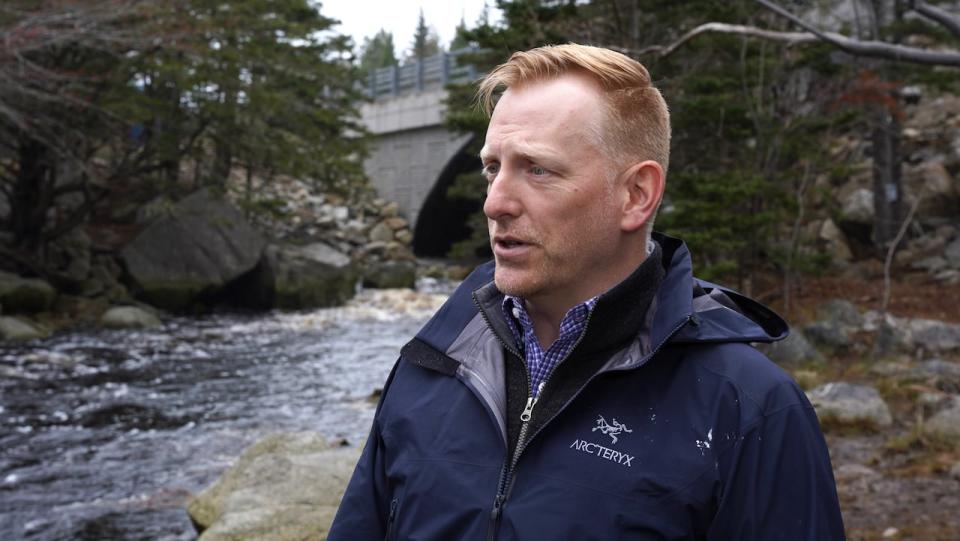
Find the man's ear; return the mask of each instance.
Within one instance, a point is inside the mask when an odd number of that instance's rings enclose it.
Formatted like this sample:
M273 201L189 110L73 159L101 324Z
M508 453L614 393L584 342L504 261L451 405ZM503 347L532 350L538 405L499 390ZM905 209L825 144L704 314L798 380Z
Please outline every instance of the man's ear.
M654 216L663 196L665 188L665 181L663 169L658 162L648 160L632 165L624 174L622 180L626 195L624 202L621 224L622 231L632 232L641 228Z

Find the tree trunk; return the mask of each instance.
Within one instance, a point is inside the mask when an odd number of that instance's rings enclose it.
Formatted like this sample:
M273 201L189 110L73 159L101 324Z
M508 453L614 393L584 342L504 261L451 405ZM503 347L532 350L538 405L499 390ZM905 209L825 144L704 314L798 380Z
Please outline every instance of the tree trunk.
M11 222L14 239L14 247L31 253L39 248L41 236L47 213L52 201L56 170L53 154L48 146L29 137L24 137L20 143L18 151L18 172L12 192L11 209Z
M900 148L901 126L896 117L883 107L874 113L873 140L873 178L875 218L874 223L874 241L880 249L885 248L895 237L900 223L902 211L901 161Z

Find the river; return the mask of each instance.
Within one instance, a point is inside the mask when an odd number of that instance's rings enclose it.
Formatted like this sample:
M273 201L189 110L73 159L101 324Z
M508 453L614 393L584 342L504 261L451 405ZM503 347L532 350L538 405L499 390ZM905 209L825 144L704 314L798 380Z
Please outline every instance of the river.
M184 509L186 497L210 485L247 445L274 431L312 430L356 444L365 437L376 405L370 394L382 385L401 347L443 301L451 286L428 282L418 292L399 290L365 291L344 307L304 312L249 315L226 314L165 320L163 329L147 331L79 330L20 345L0 344L0 540L193 540L197 536Z

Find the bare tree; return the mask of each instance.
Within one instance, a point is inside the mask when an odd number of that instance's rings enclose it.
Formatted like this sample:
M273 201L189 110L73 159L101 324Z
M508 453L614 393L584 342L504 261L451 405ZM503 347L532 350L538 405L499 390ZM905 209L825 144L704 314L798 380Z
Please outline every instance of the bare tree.
M12 233L12 247L3 255L35 270L42 265L42 245L82 223L110 175L93 158L106 143L129 128L106 103L115 104L124 98L115 91L120 88L130 96L138 92L127 80L117 84L115 68L129 58L156 50L172 38L163 16L171 7L141 0L45 0L41 1L11 0L0 4L0 181L0 195L8 202L8 217L0 216L0 227ZM128 145L126 158L121 151L110 156L121 163L133 163L144 146ZM70 205L57 205L57 201L72 200Z

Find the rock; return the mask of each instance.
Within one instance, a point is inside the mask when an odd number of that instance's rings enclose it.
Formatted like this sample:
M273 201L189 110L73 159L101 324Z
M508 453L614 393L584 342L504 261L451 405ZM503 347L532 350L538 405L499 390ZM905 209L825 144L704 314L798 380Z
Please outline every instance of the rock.
M865 224L872 224L874 219L874 195L871 190L864 188L860 188L851 193L843 202L842 212L844 220L856 223Z
M416 274L416 269L414 264L409 262L402 262L390 261L388 262L374 262L366 264L363 270L363 286L373 288L412 288L415 286Z
M188 505L188 513L201 532L199 541L269 541L324 540L359 455L358 448L332 448L319 433L305 433L277 434L266 437L245 450L238 460L211 486L192 499Z
M955 479L960 480L960 462L956 462L951 468L949 473L951 477Z
M809 362L819 362L823 361L822 355L815 349L801 332L794 329L786 339L770 344L760 346L766 355L772 360L778 364L785 366L795 366Z
M932 256L915 260L910 263L910 267L917 270L921 270L932 273L936 273L946 268L948 264L946 258L939 256Z
M266 244L262 236L248 224L240 212L228 203L205 190L201 190L178 202L170 211L143 230L121 253L127 269L141 297L151 304L170 310L183 310L195 303L201 296L213 294L223 289L228 283L253 269L257 265Z
M914 347L923 349L932 352L948 352L960 350L960 325L936 320L918 319L907 320L906 325L911 336Z
M396 232L395 235L395 240L407 246L411 244L413 240L413 233L408 229L403 229Z
M943 256L949 265L956 268L960 268L960 236L946 246Z
M385 242L385 243L393 241L394 237L394 231L386 222L380 222L371 229L369 233L369 239L373 242Z
M929 217L934 216L955 217L960 211L960 197L955 188L953 179L942 162L933 160L923 162L914 167L906 167L904 171L903 180L905 190L909 195L907 204L912 206L912 202L919 195L923 196L917 211L920 216Z
M389 202L381 208L380 214L384 217L390 217L397 216L399 212L399 207L398 203L394 202Z
M49 245L47 252L47 264L56 278L55 282L63 290L70 292L79 292L84 282L90 274L91 268L91 252L92 242L88 235L81 229L77 228L58 238Z
M863 326L864 320L855 305L850 301L843 299L831 299L818 307L818 318L827 323L843 326L849 328L859 328Z
M100 317L100 324L105 327L110 328L137 329L161 327L162 323L155 315L143 309L132 306L117 306L109 309Z
M0 316L0 339L12 341L22 341L35 339L44 337L46 334L29 323L19 318L8 316Z
M922 362L912 369L911 373L918 377L930 379L934 386L940 389L956 394L960 394L960 364L939 359L931 359Z
M892 425L892 418L889 408L877 391L873 387L842 382L832 382L821 386L808 393L808 397L815 408L821 420L828 419L846 424L866 423L878 427L884 427Z
M267 247L263 260L249 276L238 282L236 289L244 304L257 308L301 309L341 305L354 296L357 273L348 256L324 243L314 243L306 246L272 245Z
M954 285L960 283L960 270L954 269L945 269L935 274L933 278L936 282L947 285Z
M827 251L834 262L846 263L852 261L853 255L845 235L841 229L830 219L826 219L823 223L818 233L819 238L826 242Z
M0 306L5 313L33 313L45 310L51 307L56 298L57 292L48 282L37 278L23 278L17 275L0 271Z
M813 345L835 351L840 351L845 350L850 347L851 343L849 338L845 329L835 323L823 321L806 325L803 329L804 334Z
M960 439L960 397L954 396L951 405L941 410L928 419L924 425L925 430L929 432L937 433L943 436Z
M408 223L406 219L398 216L388 218L384 221L392 230L397 231L408 227Z

